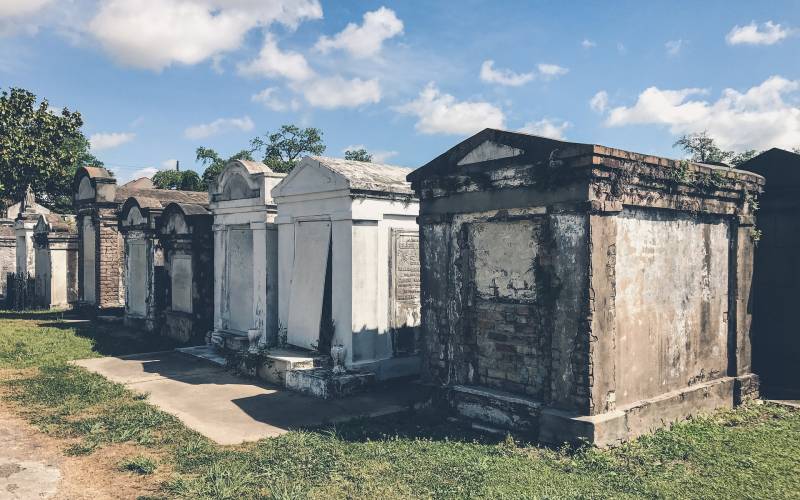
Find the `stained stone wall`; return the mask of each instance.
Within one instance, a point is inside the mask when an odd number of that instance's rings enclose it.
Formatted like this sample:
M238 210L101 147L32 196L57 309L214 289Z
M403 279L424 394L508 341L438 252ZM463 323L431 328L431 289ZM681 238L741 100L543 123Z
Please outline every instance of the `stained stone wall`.
M488 129L458 145L408 176L420 200L420 238L422 278L423 379L448 388L448 402L458 414L494 427L529 432L534 438L555 442L584 439L603 445L626 439L695 413L730 406L757 394L758 383L750 364L750 309L754 219L748 198L762 189L762 176L715 166L685 163L612 149Z

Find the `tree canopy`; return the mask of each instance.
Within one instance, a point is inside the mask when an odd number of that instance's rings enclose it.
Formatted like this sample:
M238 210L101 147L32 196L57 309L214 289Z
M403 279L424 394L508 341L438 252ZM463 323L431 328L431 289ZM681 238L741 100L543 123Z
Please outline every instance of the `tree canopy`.
M680 147L682 150L690 155L692 161L703 163L725 163L736 167L760 153L756 150L749 150L742 152L728 151L723 149L718 146L713 138L705 131L701 132L684 135L673 144L674 147Z
M274 133L267 133L251 140L251 151L254 153L258 151L263 153L263 162L275 172L287 173L291 171L300 157L307 154L316 155L321 155L326 148L322 141L323 134L321 130L313 127L301 128L291 124L281 126L280 130Z
M89 142L80 130L84 122L79 112L64 108L58 112L51 110L47 99L38 100L36 95L24 89L14 87L0 93L0 203L9 204L20 200L29 185L38 201L49 208L63 212L72 210L72 181L77 167L89 165L102 166L101 162L91 154Z
M217 152L210 148L202 147L198 147L196 151L196 160L206 167L202 175L202 185L203 189L207 189L210 184L222 170L227 163L236 160L254 160L251 150L242 150L226 159L220 156Z
M207 189L199 175L195 171L189 170L180 171L174 170L161 170L153 176L152 181L156 188L163 189L168 189L190 191L202 191Z
M373 157L372 154L368 153L366 149L360 148L361 149L346 150L343 157L347 160L367 162L371 162Z

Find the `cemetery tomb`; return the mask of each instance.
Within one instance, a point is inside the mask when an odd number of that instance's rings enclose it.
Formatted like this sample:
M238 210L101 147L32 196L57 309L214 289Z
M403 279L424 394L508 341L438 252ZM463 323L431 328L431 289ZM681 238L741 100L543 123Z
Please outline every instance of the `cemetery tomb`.
M532 438L554 443L585 440L600 445L616 443L696 413L731 406L758 396L758 377L752 373L750 358L750 292L755 229L750 197L762 191L764 177L724 166L688 163L589 144L574 143L487 128L407 176L420 200L420 240L422 271L423 380L441 386L454 414L487 427L526 433Z
M277 231L274 225L276 210L270 191L285 175L276 173L260 162L237 160L228 164L211 184L209 192L209 209L213 216L214 302L213 329L209 342L217 348L237 351L261 348L277 343L278 319L277 309L278 285Z
M420 314L418 232L416 220L418 203L405 179L408 170L401 167L323 157L307 157L272 191L278 207L279 271L279 317L289 346L328 357L332 351L335 363L338 357L346 370L368 374L372 378L384 379L418 373L417 334Z
M171 203L165 207L157 224L159 241L164 253L165 285L168 289L164 311L164 319L161 329L163 335L184 343L196 344L205 340L205 336L213 326L213 283L214 245L212 227L213 217L205 204Z
M35 283L36 301L40 307L48 308L61 308L73 306L78 300L77 290L78 276L78 233L74 216L56 214L40 215L34 230L34 238L36 269Z
M28 186L25 196L19 206L14 225L16 236L16 271L17 276L21 276L34 278L36 274L36 263L33 238L34 233L34 229L38 221L40 214L49 214L50 210L36 203L32 190Z

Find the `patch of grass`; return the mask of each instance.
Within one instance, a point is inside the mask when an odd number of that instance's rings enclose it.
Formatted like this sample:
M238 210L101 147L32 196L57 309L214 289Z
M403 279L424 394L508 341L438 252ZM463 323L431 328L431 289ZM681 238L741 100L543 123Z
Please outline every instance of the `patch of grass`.
M136 444L149 452L128 459L132 468L148 469L144 457L155 454L172 473L162 492L167 497L200 499L327 498L610 498L779 498L800 497L800 412L769 404L751 405L689 420L608 451L588 447L552 449L518 441L484 436L456 426L433 415L410 413L298 432L235 447L218 446L118 384L74 366L51 361L33 360L29 366L40 366L4 383L23 414L47 433L81 440L65 451L74 454L87 454L98 448L124 442ZM35 349L33 355L47 357L48 353ZM67 345L77 340L60 338Z
M143 475L149 475L155 472L157 465L156 461L148 457L141 455L130 457L124 460L119 464L119 468L124 471L132 472Z

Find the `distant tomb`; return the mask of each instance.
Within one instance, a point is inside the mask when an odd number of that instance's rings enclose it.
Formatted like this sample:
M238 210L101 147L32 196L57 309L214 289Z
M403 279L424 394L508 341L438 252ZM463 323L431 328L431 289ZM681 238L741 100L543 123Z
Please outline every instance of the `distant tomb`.
M335 348L346 369L371 372L379 379L418 374L417 337L420 315L418 228L416 221L418 203L405 179L409 170L394 166L322 157L305 157L272 192L278 206L279 316L287 345L317 351L326 356Z
M488 128L452 148L408 176L420 200L420 240L422 273L423 380L445 387L446 400L457 415L490 428L523 432L536 439L556 443L585 440L600 445L616 443L696 413L734 405L758 395L758 377L752 373L750 358L750 308L754 221L748 196L760 193L765 180L756 174L717 166L675 161L591 144L572 143Z
M39 306L48 309L70 307L78 301L78 235L74 216L55 214L40 215L34 229L34 238L36 269L35 281L36 301Z
M276 173L260 162L237 160L227 164L210 186L210 210L213 215L214 249L214 322L210 343L221 348L236 351L261 348L276 343L278 327L277 303L278 299L278 281L277 232L274 222L277 210L270 191L285 175Z

